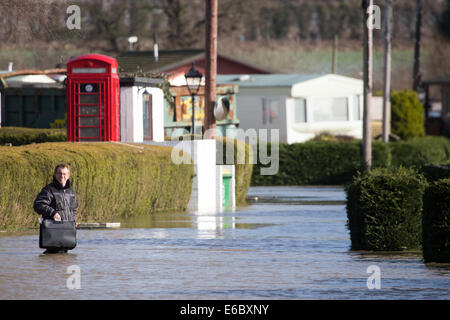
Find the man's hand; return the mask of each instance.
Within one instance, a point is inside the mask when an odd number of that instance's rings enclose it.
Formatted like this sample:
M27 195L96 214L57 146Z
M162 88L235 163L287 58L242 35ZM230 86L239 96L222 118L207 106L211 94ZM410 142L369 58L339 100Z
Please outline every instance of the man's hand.
M54 217L53 217L55 221L61 221L61 215L60 217L59 213L55 213Z

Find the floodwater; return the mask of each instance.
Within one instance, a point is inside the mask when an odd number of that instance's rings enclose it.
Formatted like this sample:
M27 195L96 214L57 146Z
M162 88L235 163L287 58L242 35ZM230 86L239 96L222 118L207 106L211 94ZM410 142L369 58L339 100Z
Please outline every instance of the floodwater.
M78 230L78 247L66 254L44 255L38 247L38 232L14 234L0 233L0 299L303 299L450 299L450 264L423 264L421 252L393 253L356 252L350 250L349 233L346 226L345 193L342 187L251 187L247 196L253 199L248 206L229 212L212 214L168 213L123 220L121 228L112 230ZM371 278L370 285L380 283L380 288L368 289L368 278L378 276L379 282ZM375 266L379 273L366 272Z

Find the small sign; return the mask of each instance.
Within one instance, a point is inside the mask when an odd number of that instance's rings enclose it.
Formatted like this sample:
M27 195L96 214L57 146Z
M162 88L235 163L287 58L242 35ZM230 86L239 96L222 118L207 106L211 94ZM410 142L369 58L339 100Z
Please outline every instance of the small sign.
M92 92L93 88L94 87L90 84L87 84L85 87L85 91L88 92Z

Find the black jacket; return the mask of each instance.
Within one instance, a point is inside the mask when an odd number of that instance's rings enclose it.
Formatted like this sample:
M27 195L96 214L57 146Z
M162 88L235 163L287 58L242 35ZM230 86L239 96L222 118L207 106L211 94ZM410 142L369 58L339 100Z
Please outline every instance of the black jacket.
M52 219L54 215L58 212L63 220L75 221L76 217L76 211L78 207L77 199L74 191L71 187L71 183L68 179L64 187L53 177L53 182L44 187L38 195L34 202L34 209L37 213L42 215L44 219Z

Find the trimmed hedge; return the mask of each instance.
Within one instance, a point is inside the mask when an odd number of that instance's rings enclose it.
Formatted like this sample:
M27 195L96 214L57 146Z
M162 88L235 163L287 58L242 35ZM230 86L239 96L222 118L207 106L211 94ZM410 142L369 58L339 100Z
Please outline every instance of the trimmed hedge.
M66 135L66 129L42 129L19 127L0 127L0 145L11 144L14 146L17 146L35 143L54 142L62 142L67 140Z
M311 141L303 143L287 144L279 144L279 172L275 175L261 175L260 172L262 166L259 162L254 167L251 185L342 185L351 182L352 178L362 167L362 163L361 140L347 142L323 141ZM372 145L373 155L373 167L385 167L390 165L390 151L386 144L379 141L374 141ZM270 143L266 150L271 150Z
M421 245L422 231L422 197L427 183L424 177L420 175L414 170L400 167L394 171L392 169L378 168L364 174L358 174L350 185L346 186L348 227L350 231L351 244L352 250L398 251L402 250L419 249Z
M66 141L66 129L41 129L17 127L2 127L0 130L0 145L8 144L10 143L14 146L36 143L53 142ZM234 149L234 162L236 170L236 205L244 205L247 192L249 188L251 179L253 166L249 160L249 148L248 144L242 144L235 142ZM237 164L237 152L238 144L241 148L245 146L246 162L241 164ZM186 139L201 139L203 136L189 134L181 137L181 140ZM227 138L218 137L218 143L222 138L228 144L238 140L235 140ZM226 144L224 144L224 150L226 150Z
M159 146L142 146L117 143L79 143L61 142L59 143L46 143L16 147L0 147L0 225L1 229L38 227L37 215L33 210L34 199L43 187L51 181L54 168L58 163L65 162L71 164L71 179L79 200L78 221L103 221L113 217L146 214L156 211L173 210L183 210L187 207L192 187L193 165L175 165L171 160L171 148Z
M360 139L348 142L326 141L312 141L287 145L283 143L279 145L279 173L272 176L265 176L259 175L262 166L259 162L254 167L251 185L331 185L336 184L343 185L351 182L353 177L362 167L362 147ZM372 158L373 168L382 167L414 167L420 170L424 165L444 163L450 159L450 139L443 137L424 137L409 140L385 143L378 141L372 141Z
M438 165L440 164L432 165L426 165L422 167L421 172L426 178L429 182L437 181L438 180L443 179L450 178L450 163L446 164L448 165Z
M216 156L217 154L216 163L219 164L228 164L226 160L227 156L227 150L233 150L233 163L235 166L235 179L236 187L235 191L236 195L236 205L244 205L246 202L246 197L251 181L253 168L252 159L252 155L250 153L250 146L243 141L224 137L216 137ZM218 158L220 157L219 148L222 148L222 161ZM232 144L232 148L226 146ZM245 155L241 153L245 151ZM230 154L228 158L232 158Z
M438 164L450 160L450 139L444 137L440 137L426 136L428 137L417 138L406 141L402 141L390 142L389 145L392 156L391 164L396 167L400 166L421 168L420 167L427 164Z
M422 223L423 233L422 239L423 245L423 257L425 262L450 262L450 179L443 179L434 182L425 190L424 199L424 206Z

